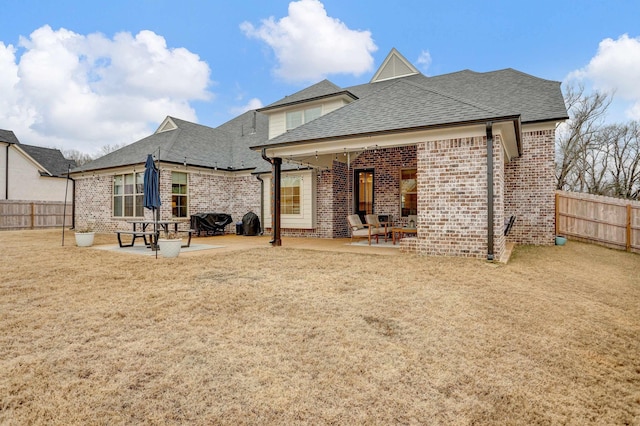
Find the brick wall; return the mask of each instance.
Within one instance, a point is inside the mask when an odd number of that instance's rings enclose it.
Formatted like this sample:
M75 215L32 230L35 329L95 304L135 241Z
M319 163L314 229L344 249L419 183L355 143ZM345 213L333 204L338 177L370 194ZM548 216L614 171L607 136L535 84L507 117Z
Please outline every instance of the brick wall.
M374 212L380 214L392 214L395 222L401 224L405 222L400 216L400 169L405 168L416 168L416 146L411 146L366 151L355 157L351 157L351 165L334 160L332 170L318 172L317 191L317 202L318 215L317 228L312 230L298 229L282 229L280 235L294 237L340 238L350 237L346 216L352 213L354 208L353 203L352 189L354 169L374 169L375 176L374 192Z
M225 213L230 214L235 222L240 221L247 212L252 211L260 217L260 183L255 176L245 176L202 173L188 171L188 214L210 212ZM76 178L76 228L80 228L91 223L96 232L112 232L118 229L127 229L131 226L125 222L131 218L112 218L112 197L113 175L98 175ZM161 167L160 174L161 202L160 217L164 220L170 219L172 214L171 205L171 171L185 171ZM153 219L151 210L144 209L145 219ZM225 232L235 233L235 226L229 225ZM182 219L186 224L180 227L188 228L189 217Z
M75 178L75 202L76 206L75 213L75 225L76 229L81 229L89 225L97 232L101 233L110 232L120 228L116 227L119 222L112 221L112 207L113 175L100 175Z
M516 215L516 222L506 240L520 244L552 245L554 241L555 223L555 172L554 165L555 129L541 131L523 132L523 155L512 160L505 168L505 216Z
M487 186L486 137L476 137L436 141L419 144L417 152L418 172L418 238L414 241L406 241L404 249L415 249L418 253L430 255L446 255L484 258L487 254ZM504 240L502 236L504 175L503 168L503 151L500 147L500 141L497 136L494 141L494 169L494 258L499 259L504 251Z
M363 153L352 161L351 170L351 178L350 183L353 184L353 171L359 169L374 168L374 213L379 214L389 214L393 215L394 223L401 224L405 224L407 218L401 219L400 202L400 173L401 169L417 169L416 146L407 146L378 150L370 150ZM353 211L353 205L350 210Z

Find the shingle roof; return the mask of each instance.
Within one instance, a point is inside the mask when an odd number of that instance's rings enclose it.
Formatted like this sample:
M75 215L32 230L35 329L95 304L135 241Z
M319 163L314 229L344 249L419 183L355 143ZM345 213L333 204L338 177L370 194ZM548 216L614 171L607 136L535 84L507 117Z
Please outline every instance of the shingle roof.
M5 142L13 144L18 144L20 143L13 131L0 129L0 142Z
M75 169L74 172L93 170L144 163L147 154L159 152L162 161L229 170L251 169L262 170L269 166L258 152L250 149L282 143L292 143L327 138L336 138L378 132L387 132L452 124L495 118L520 116L523 123L566 119L567 113L558 82L541 79L512 69L481 73L467 70L435 77L427 77L420 74L353 86L343 89L326 79L256 111L249 111L216 128L209 127L170 117L178 128L155 133L139 141ZM273 139L268 141L268 117L260 112L309 100L346 94L355 100L345 106Z
M313 99L338 94L345 91L343 89L326 79L295 93L285 97L271 104L259 109L259 111L263 111L278 107L279 107Z
M73 172L95 170L144 163L148 154L159 155L161 161L183 164L185 160L188 165L229 170L252 169L264 162L259 153L250 150L249 147L263 142L268 138L268 118L263 114L249 111L216 128L212 128L173 117L168 117L177 125L176 129L158 132L77 168Z
M450 124L501 117L520 116L523 123L566 119L567 114L560 88L560 83L531 76L512 69L484 73L479 73L467 70L435 77L427 77L420 74L345 88L359 99L344 107L268 141L264 146L285 143L351 136L361 134Z
M74 160L66 159L60 151L61 150L21 144L18 146L47 170L42 172L47 172L56 177L65 177L69 167L74 168L76 164Z

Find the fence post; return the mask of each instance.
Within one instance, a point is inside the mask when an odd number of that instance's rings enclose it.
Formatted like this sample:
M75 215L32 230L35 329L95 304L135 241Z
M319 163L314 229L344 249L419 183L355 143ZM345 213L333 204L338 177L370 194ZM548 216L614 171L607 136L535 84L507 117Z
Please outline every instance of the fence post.
M632 214L631 204L627 204L626 209L627 212L626 217L626 251L629 252L631 251L631 235L632 237L631 228L631 212Z
M35 204L33 201L31 204L31 229L34 229L35 227Z

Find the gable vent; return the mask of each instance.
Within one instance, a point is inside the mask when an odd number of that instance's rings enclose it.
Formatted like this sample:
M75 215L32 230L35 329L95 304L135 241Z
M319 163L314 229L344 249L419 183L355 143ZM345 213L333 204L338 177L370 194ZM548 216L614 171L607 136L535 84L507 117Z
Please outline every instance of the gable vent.
M420 72L394 48L393 48L371 80L371 83L417 74Z
M164 121L160 126L156 132L157 133L174 130L178 128L171 118L167 117Z

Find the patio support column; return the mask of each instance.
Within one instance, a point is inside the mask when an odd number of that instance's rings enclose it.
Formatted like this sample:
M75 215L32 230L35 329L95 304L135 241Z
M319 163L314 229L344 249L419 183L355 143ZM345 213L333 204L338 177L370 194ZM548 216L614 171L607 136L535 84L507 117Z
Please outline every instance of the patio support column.
M487 122L486 125L487 149L487 243L488 247L487 260L492 262L494 259L494 206L493 199L494 195L493 190L493 143L492 122Z
M281 237L281 170L282 158L275 157L271 158L272 168L272 207L273 215L272 221L273 223L272 228L273 239L269 242L274 246L282 246Z

